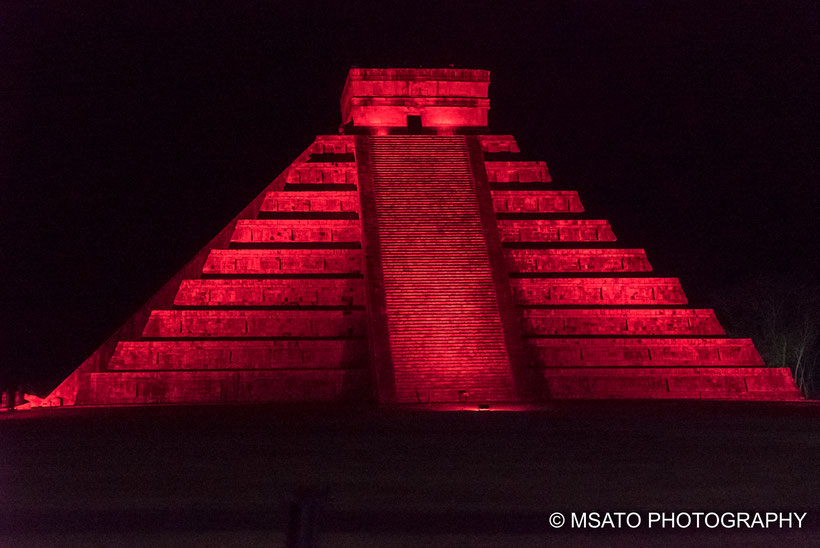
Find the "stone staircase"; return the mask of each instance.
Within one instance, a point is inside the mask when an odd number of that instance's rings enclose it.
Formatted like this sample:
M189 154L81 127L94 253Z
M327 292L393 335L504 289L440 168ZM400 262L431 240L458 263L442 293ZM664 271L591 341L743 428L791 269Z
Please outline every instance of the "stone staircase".
M377 228L384 288L389 351L395 386L395 402L404 403L471 401L506 401L514 398L511 368L506 349L465 137L421 136L368 137L369 152L375 207L374 222Z

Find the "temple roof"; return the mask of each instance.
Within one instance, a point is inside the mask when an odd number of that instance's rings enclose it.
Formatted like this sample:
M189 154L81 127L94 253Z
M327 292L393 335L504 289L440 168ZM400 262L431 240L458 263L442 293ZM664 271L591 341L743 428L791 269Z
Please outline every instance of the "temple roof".
M341 99L342 125L352 122L355 126L374 127L396 127L407 126L407 116L420 116L422 125L430 127L483 127L487 125L489 74L488 70L466 69L437 69L389 68L382 69L354 68L348 72Z

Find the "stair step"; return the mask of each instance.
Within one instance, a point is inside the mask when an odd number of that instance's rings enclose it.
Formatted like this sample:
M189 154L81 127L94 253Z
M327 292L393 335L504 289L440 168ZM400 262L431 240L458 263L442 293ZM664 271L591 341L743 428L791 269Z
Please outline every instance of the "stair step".
M80 405L88 403L95 405L118 404L178 404L254 402L309 402L351 400L361 401L367 395L368 379L365 371L356 369L340 370L313 370L193 371L121 372L99 372L89 374L88 390L76 401Z
M534 219L502 219L497 221L502 242L579 242L616 241L615 236L608 222L604 220L556 220Z
M512 135L480 135L478 138L480 144L483 152L494 153L506 152L511 153L520 153L520 149L515 139Z
M143 337L158 338L201 338L218 337L231 338L254 337L362 337L365 331L365 312L358 310L345 311L335 310L155 310L151 314L143 332Z
M544 389L549 397L557 399L650 399L663 398L686 399L759 399L791 401L800 399L800 394L795 387L787 368L725 368L655 369L602 369L593 370L551 369L543 371Z
M279 280L229 279L197 279L182 281L174 302L175 306L365 306L364 285L363 279L283 279Z
M215 249L210 252L203 268L203 274L218 275L302 274L360 274L362 270L362 254L360 249L297 249L233 250Z
M517 304L530 306L535 305L679 305L688 303L678 278L514 278L510 280L514 298Z
M493 190L492 195L494 207L497 213L579 213L585 211L576 191Z
M525 336L588 335L654 336L674 335L697 336L726 335L712 310L705 309L527 309L523 311L522 331Z
M299 369L365 367L367 362L367 342L363 339L350 338L342 340L279 340L257 341L238 340L226 341L127 341L118 343L107 369L114 371L129 370L202 370L225 369Z
M351 162L333 163L335 162L318 162L316 163L305 163L299 164L289 169L286 176L286 184L357 184L357 176L355 163Z
M231 238L232 243L289 243L326 242L360 242L361 227L359 220L335 219L277 219L273 220L239 220Z
M309 154L355 154L355 141L353 136L347 135L318 135L315 140L308 150Z
M505 162L497 161L487 161L484 166L490 183L534 182L546 183L551 182L551 177L545 162L537 161L509 161Z
M354 191L271 191L266 194L260 209L261 212L359 212L359 202L358 193Z
M550 368L577 367L691 367L764 366L763 361L750 339L708 338L628 338L624 339L546 338L526 339L527 352L531 359L531 366ZM720 370L714 370L717 375Z
M523 273L534 272L555 273L566 272L636 272L652 270L644 250L640 249L505 249L504 254L510 272Z
M492 275L465 138L374 137L369 139L369 149L386 306L387 326L397 402L455 401L467 397L495 401L512 398L512 378L496 298Z

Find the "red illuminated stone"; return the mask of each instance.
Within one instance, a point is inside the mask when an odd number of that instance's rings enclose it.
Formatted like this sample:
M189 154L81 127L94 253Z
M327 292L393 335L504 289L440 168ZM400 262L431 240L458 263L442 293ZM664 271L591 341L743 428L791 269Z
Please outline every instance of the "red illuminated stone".
M256 243L329 242L360 243L360 220L334 219L323 219L319 220L307 219L291 219L287 220L275 219L266 220L244 220L238 222L231 241L237 243Z
M615 236L607 220L586 218L577 192L549 189L551 178L545 162L516 160L520 148L511 135L492 135L487 127L489 71L453 69L351 69L342 93L342 135L321 135L237 217L46 399L42 405L99 405L240 402L375 401L386 404L519 402L550 399L643 398L790 400L801 398L787 368L766 368L751 340L728 338L712 310L684 308L688 301L677 278L646 276L652 269L643 249L614 248Z
M573 191L515 191L493 190L492 195L494 207L497 213L579 213L584 211L577 193Z
M214 275L277 275L300 274L357 274L361 272L361 251L357 249L268 249L264 250L248 249L237 250L229 249L227 250L212 250L203 268L203 274Z
M510 272L531 273L568 273L572 272L585 273L638 272L651 271L651 267L643 250L637 249L505 249L504 253Z
M512 135L480 135L478 139L482 149L484 152L493 153L519 153L520 151L519 146Z
M309 163L290 168L287 173L286 183L291 184L356 184L356 173L355 164L351 163Z
M545 162L499 161L486 161L485 166L489 182L492 183L511 183L515 182L534 183L547 183L551 181L551 177L548 170Z
M556 220L534 219L515 220L504 219L497 221L502 241L507 242L581 242L612 241L616 239L608 222L604 220Z
M174 305L184 307L208 307L274 306L278 307L307 306L365 306L364 285L362 279L316 279L312 280L294 279L196 279L182 281L174 301Z
M407 116L419 116L422 126L433 127L483 127L487 125L489 71L456 69L350 69L342 94L342 123L368 127L407 127Z
M686 304L687 300L678 280L674 278L515 278L510 281L516 303L523 305L676 305Z
M359 203L358 194L354 191L325 191L321 192L315 191L280 191L266 193L264 201L261 205L260 212L293 213L291 212L312 213L320 212L325 213L352 212L357 213L359 209Z

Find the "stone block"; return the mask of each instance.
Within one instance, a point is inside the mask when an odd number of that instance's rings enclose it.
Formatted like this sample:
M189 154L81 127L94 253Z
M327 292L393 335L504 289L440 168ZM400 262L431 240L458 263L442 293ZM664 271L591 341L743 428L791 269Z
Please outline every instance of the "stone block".
M545 162L525 161L510 161L506 162L496 161L486 161L485 166L489 183L537 182L542 183L552 182L547 166Z
M618 335L643 336L686 335L690 336L707 335L721 335L726 334L711 310L691 309L629 309L625 310L611 309L524 309L522 331L525 336L578 335Z
M212 250L209 255L203 268L203 274L236 275L289 274L356 274L361 273L362 265L361 249L269 249L263 250L243 249L241 250Z
M346 154L355 153L355 140L353 136L347 135L321 135L316 137L314 143L310 146L308 150L310 154Z
M273 337L327 337L360 336L364 333L364 325L365 319L363 311L313 310L161 310L152 312L143 333L144 338L214 338Z
M577 192L573 191L533 191L511 190L493 190L492 195L494 207L497 213L578 213L584 210ZM536 210L532 210L534 200Z
M531 364L536 367L598 367L602 366L649 367L674 367L689 366L696 367L723 368L735 366L757 368L764 365L750 339L707 338L633 338L591 339L566 337L558 339L532 338L525 340L528 354L531 358ZM729 354L726 349L735 349Z
M267 193L260 208L260 212L273 213L284 213L300 212L304 213L315 212L329 213L348 212L359 212L359 202L358 193L354 191L272 191Z
M266 219L262 220L240 220L237 224L231 239L234 243L315 243L324 242L345 243L360 242L360 224L359 220L335 219Z
M582 242L615 241L615 237L608 222L604 220L558 220L536 219L499 219L498 224L502 242ZM537 208L537 203L533 207Z
M295 165L288 170L285 181L289 184L356 184L357 182L355 163L349 162L316 162L314 163L306 163Z
M480 135L478 138L482 151L490 153L519 153L520 150L513 136L511 135Z
M629 272L652 271L643 249L505 249L504 254L510 271L516 273L539 272L549 273L570 272Z
M161 370L266 369L337 368L365 367L368 357L366 340L360 338L346 340L336 339L274 340L254 341L249 340L141 341L119 342L107 368L113 371L138 370L144 371Z

